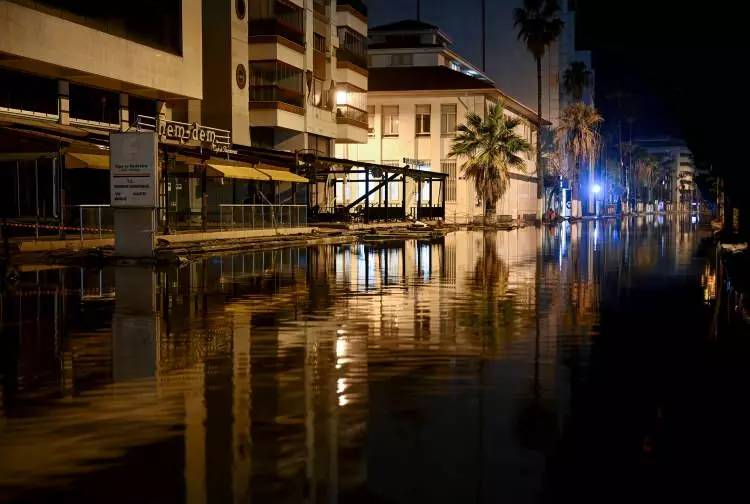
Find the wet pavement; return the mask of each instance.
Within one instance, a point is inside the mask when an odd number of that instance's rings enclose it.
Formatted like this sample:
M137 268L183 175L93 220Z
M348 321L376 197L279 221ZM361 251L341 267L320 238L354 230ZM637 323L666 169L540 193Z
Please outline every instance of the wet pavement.
M310 502L555 502L570 499L587 502L657 502L685 496L718 496L741 486L745 463L731 463L732 454L748 453L747 358L750 349L742 335L724 339L716 332L717 292L715 261L700 241L708 233L691 219L657 216L498 232L454 232L439 240L321 246L212 257L180 267L156 270L133 267L96 269L24 267L18 283L2 295L0 324L0 502Z

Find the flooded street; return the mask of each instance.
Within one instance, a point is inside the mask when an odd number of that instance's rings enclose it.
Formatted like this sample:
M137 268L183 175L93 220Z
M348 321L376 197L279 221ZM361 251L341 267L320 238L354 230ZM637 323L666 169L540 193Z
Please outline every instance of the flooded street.
M0 501L17 502L376 502L557 502L566 498L602 502L636 499L642 502L712 490L733 471L724 456L749 447L743 431L749 416L738 404L749 380L742 370L748 344L725 343L711 330L718 287L712 257L699 246L706 233L695 221L659 216L487 233L458 231L439 240L322 246L212 257L179 267L156 270L134 267L96 269L23 267L17 286L2 295L0 350Z

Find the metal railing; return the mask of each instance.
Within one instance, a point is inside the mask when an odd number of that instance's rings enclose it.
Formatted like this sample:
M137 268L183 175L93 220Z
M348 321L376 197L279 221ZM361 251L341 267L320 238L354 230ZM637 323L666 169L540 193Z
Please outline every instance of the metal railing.
M67 211L72 225L66 228L72 230L71 228L77 228L77 233L82 241L85 235L93 235L102 238L104 234L113 233L114 222L113 211L109 204L84 204L69 206ZM77 216L77 223L75 220Z
M220 229L251 229L303 227L307 226L307 205L274 205L252 204L220 204Z
M336 115L337 119L342 118L354 121L360 123L364 126L367 126L368 122L368 117L367 112L354 107L349 105L337 105L336 110Z

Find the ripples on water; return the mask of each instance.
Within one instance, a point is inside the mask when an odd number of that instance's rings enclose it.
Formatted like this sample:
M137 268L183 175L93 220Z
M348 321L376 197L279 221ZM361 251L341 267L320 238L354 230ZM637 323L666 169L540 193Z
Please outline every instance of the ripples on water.
M577 404L596 363L597 340L618 333L620 306L640 307L638 298L676 281L695 296L698 311L715 297L711 265L693 257L700 237L695 223L658 218L581 224L493 233L457 232L439 240L323 246L213 257L178 268L156 270L128 267L100 270L25 267L20 284L2 296L2 340L0 344L0 500L40 501L50 498L97 502L430 502L531 502L567 488L559 460L576 462L565 444L578 435Z

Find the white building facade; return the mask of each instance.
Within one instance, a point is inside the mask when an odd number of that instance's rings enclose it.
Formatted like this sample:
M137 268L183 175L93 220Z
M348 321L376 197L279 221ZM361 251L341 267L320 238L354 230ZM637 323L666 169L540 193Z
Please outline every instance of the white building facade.
M527 155L525 170L513 170L508 191L495 207L499 220L533 220L536 215L537 174L533 146L536 141L536 112L501 92L487 76L449 49L450 40L436 27L425 23L406 21L371 29L368 104L368 142L362 145L354 144L336 145L336 157L393 166L402 166L449 174L444 186L439 182L406 184L406 199L407 213L417 205L438 205L445 198L445 218L448 222L465 223L475 221L483 215L484 207L471 182L462 175L462 160L449 157L457 126L465 122L467 114L474 112L483 117L497 103L502 102L508 115L521 118L518 134L533 144ZM351 190L342 192L340 205L356 200L365 190L353 183ZM403 186L394 185L389 190L388 199L395 202L403 200ZM384 195L371 195L371 202L377 203Z

